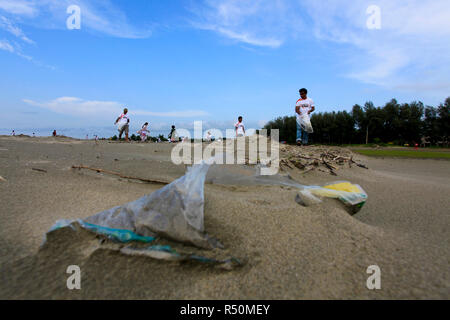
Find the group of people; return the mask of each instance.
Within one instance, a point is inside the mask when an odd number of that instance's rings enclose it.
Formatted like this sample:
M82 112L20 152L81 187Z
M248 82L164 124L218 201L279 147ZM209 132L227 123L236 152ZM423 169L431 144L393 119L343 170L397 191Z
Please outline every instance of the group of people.
M315 111L315 105L313 100L307 96L308 92L305 88L299 89L300 98L296 103L295 109L297 121L297 136L296 140L298 145L307 145L308 143L309 134L313 132L313 130L310 119L310 114ZM118 127L119 135L119 141L122 137L125 132L125 141L129 142L129 128L130 120L127 107L125 108L122 114L116 119L115 123ZM239 115L238 120L235 124L235 131L236 137L241 137L245 136L245 126L243 122L243 117ZM147 137L150 132L148 128L149 123L146 121L137 133L140 135L141 141L146 141ZM169 137L170 142L178 142L179 140L175 126L173 124ZM207 140L212 139L212 137L209 131Z
M129 109L125 108L122 113L116 120L114 124L118 126L119 136L119 140L121 139L123 134L125 133L125 141L129 142L129 129L130 119L128 114L128 110ZM150 132L148 129L149 122L145 122L139 131L137 131L141 139L144 143L147 139L147 137Z

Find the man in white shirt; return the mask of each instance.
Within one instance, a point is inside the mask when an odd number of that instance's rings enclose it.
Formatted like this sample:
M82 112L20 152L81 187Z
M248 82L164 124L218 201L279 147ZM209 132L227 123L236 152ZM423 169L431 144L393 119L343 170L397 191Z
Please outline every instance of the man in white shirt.
M245 136L245 127L242 121L243 121L243 117L241 115L238 119L238 121L235 125L236 135L236 137L240 137Z
M310 126L309 117L310 113L315 112L315 105L312 99L307 97L307 89L303 88L299 90L301 98L297 101L295 110L297 118L297 145L302 145L300 144L307 145L308 143L308 132L304 127L302 131L302 122L309 122ZM312 131L312 126L311 129Z
M122 114L117 119L114 123L118 125L119 137L119 141L121 138L123 133L125 132L125 141L128 142L129 126L130 119L129 118L128 114L128 110L129 109L125 108Z

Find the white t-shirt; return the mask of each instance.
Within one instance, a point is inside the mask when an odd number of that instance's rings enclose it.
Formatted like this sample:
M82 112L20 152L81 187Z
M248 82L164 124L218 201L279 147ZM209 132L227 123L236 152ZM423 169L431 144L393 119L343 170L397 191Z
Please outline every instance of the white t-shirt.
M128 113L126 114L121 114L120 118L117 124L119 128L121 128L125 125L129 123L128 122L129 118Z
M296 107L298 106L300 107L299 110L301 115L300 116L297 112L296 114L298 119L302 116L304 115L308 115L308 113L315 105L313 100L309 98L305 98L307 99L301 99L297 100Z
M235 125L236 131L237 129L237 134L240 135L245 135L244 129L245 131L245 127L243 123L244 122L237 122Z

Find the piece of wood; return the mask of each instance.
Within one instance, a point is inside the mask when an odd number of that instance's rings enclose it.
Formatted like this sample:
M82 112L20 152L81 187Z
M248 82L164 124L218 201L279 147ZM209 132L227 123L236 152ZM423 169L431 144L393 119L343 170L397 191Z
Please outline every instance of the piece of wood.
M3 182L7 182L7 180L1 176L0 177L0 181Z
M47 171L43 169L36 168L32 168L32 170L40 172L47 173Z
M127 176L120 173L110 171L102 169L97 168L93 168L81 165L79 166L72 166L73 169L85 169L93 171L95 171L98 173L105 173L118 176L125 179L138 180L143 182L150 183L166 185L170 183L170 182L160 180L150 179L141 178L137 177Z

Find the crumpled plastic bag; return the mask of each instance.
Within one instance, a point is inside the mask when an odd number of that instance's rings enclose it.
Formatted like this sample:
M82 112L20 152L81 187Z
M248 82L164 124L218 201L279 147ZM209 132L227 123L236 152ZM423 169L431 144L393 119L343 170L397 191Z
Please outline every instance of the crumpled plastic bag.
M300 191L296 199L296 202L305 206L309 206L314 204L321 203L321 200L316 196L334 198L338 199L346 205L353 214L359 212L366 202L368 198L367 193L363 190L361 186L345 181L339 181L330 183L323 186L305 186L303 190Z
M297 121L301 127L303 131L305 131L308 133L313 133L314 131L311 122L310 117L308 114L304 114L298 117L297 116Z
M353 214L358 212L363 206L367 200L368 196L361 186L345 181L339 181L333 182L320 186L311 186L303 185L288 177L279 175L269 176L261 176L259 167L252 168L212 166L207 177L207 182L216 184L259 185L278 185L297 188L299 192L295 200L298 203L305 206L310 206L322 202L319 197L335 198L344 203L350 210Z
M208 236L204 231L204 184L206 175L210 165L205 161L190 167L185 175L162 188L137 200L96 214L79 222L83 227L87 226L96 227L106 235L113 235L120 231L128 230L135 235L143 237L152 237L161 236L172 240L190 244L204 249L223 248L222 244L217 240ZM61 225L65 221L58 221L52 229ZM122 236L127 237L127 235L118 235Z

